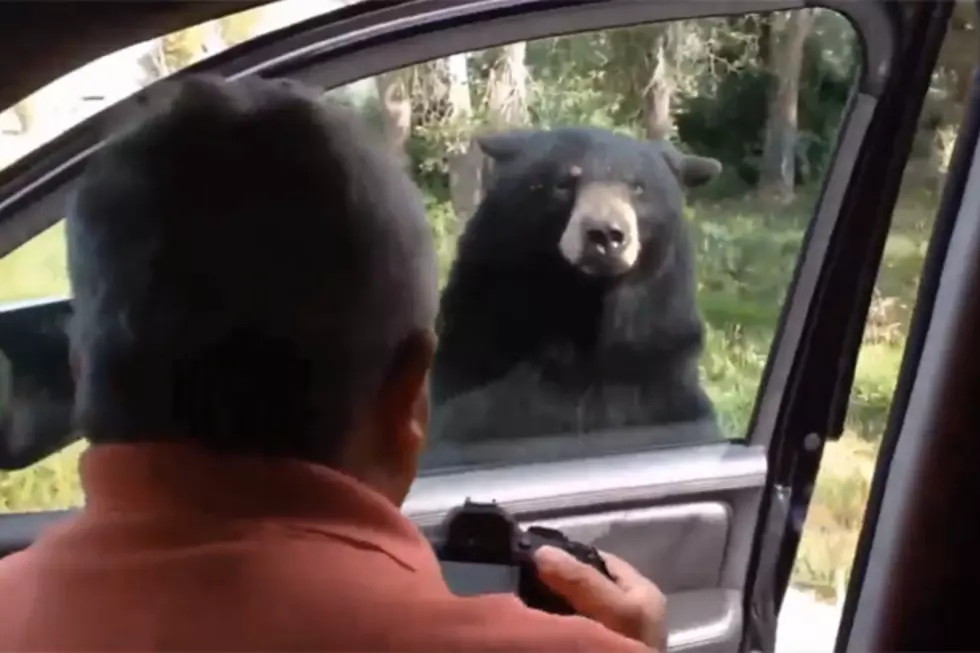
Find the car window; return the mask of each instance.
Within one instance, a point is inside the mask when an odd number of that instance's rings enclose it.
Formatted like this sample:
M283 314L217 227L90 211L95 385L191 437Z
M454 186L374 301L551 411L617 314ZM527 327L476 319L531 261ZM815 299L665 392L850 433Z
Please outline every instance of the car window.
M861 65L861 46L849 21L831 10L805 10L667 22L560 36L459 54L392 71L324 92L329 100L345 103L369 122L422 188L439 256L443 296L436 367L432 377L433 421L426 467L498 463L745 438L784 301ZM59 226L0 260L0 300L68 293ZM42 472L47 462L10 477ZM21 285L5 283L12 276L30 278Z
M327 96L350 105L374 125L423 189L440 258L443 299L437 358L432 380L433 414L429 466L531 460L645 447L744 439L783 304L861 63L855 32L842 16L825 9L669 22L576 34L463 53L394 71L330 91ZM629 216L639 222L640 255L625 273L589 270L586 252L620 233L612 199L589 194L608 182L631 188ZM659 203L682 191L687 205L675 215ZM657 157L680 157L688 168L657 165ZM551 136L506 136L525 129L550 130ZM710 173L711 159L721 163L720 174Z

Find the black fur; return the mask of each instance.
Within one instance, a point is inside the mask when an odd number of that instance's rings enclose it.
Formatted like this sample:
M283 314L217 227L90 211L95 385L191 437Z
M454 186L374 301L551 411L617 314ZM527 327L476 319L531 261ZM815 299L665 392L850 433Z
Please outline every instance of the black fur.
M511 142L481 144L495 162L495 181L459 240L457 256L442 297L437 328L439 342L431 382L433 440L464 442L587 432L609 428L667 424L713 417L711 402L699 385L698 362L703 346L703 326L697 309L694 254L682 213L682 177L692 186L714 177L679 170L666 144L638 141L597 129L568 128L515 134ZM562 256L557 246L575 200L575 190L561 181L571 166L579 167L578 187L590 181L622 182L633 189L642 247L637 263L620 279L602 279L585 275Z

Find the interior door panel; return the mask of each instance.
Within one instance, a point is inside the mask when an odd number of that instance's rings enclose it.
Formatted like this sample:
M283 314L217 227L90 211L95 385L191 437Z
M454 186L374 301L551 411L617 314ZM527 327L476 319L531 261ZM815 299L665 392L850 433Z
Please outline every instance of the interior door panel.
M755 524L766 477L766 451L760 447L722 444L516 466L457 473L448 484L445 476L420 478L405 504L405 511L433 538L438 538L438 525L448 510L468 499L483 502L495 501L513 513L524 526L539 525L560 529L572 538L618 554L656 582L668 597L670 650L708 652L737 650L743 633L744 572L751 549L751 525Z
M721 500L656 506L538 521L531 523L560 529L573 539L591 544L603 550L613 551L652 578L656 578L660 588L668 596L669 642L672 650L729 651L736 647L741 634L742 616L741 591L724 588L722 581L726 551L732 525L732 506Z
M742 594L737 590L694 590L669 594L668 621L668 646L670 651L696 651L700 653L720 653L738 650L742 635L744 619Z
M530 522L560 530L573 539L591 544L603 550L615 550L619 556L629 559L634 565L649 572L664 592L673 593L686 590L718 586L721 581L725 550L731 529L731 507L725 503L714 501L648 507Z

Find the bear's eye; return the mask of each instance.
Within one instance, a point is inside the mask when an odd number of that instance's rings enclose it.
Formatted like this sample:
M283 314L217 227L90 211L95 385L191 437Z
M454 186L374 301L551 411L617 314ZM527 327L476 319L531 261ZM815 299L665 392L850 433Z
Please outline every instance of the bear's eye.
M642 183L638 181L634 181L629 183L629 188L633 195L638 196L644 193L645 189Z

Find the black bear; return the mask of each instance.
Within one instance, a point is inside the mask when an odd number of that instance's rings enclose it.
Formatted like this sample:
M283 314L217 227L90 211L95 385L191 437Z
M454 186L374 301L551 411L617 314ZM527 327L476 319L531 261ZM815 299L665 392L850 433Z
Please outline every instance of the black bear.
M483 201L464 229L440 304L437 349L431 379L432 441L471 442L588 432L603 429L672 424L713 418L713 406L699 383L698 361L703 347L703 326L697 306L694 253L682 213L684 188L702 185L720 174L721 164L713 159L684 154L664 141L641 141L601 129L568 127L549 130L520 130L478 138L480 148L493 162L494 178Z

